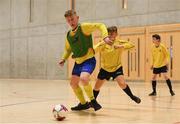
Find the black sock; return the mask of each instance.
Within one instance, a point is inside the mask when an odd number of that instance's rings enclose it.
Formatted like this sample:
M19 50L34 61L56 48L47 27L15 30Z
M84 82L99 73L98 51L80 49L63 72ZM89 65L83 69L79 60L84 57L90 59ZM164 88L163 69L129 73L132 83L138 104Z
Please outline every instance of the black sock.
M96 99L100 91L93 90L94 98Z
M170 79L166 80L166 82L168 86L170 91L172 91L172 87Z
M131 90L128 85L127 85L125 89L123 89L126 94L130 97L131 97L132 100L134 98L134 96L131 91Z
M157 93L156 92L156 80L155 80L153 81L152 82L152 86L153 92Z

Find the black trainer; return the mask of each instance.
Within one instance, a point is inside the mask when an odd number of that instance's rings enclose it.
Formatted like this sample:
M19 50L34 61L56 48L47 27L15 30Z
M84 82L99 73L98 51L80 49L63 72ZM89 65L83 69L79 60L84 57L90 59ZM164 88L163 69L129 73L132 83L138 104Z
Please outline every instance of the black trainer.
M150 96L156 96L156 92L153 92L148 95Z
M71 107L72 112L73 111L76 111L85 110L90 108L90 106L88 102L87 102L84 104L79 103L77 106L73 107Z
M93 109L94 107L95 112L96 111L102 108L100 104L94 99L92 101L91 99L90 105Z
M174 96L175 95L174 91L171 90L170 92L171 96Z
M139 97L135 96L131 99L134 100L137 104L141 103L141 99Z

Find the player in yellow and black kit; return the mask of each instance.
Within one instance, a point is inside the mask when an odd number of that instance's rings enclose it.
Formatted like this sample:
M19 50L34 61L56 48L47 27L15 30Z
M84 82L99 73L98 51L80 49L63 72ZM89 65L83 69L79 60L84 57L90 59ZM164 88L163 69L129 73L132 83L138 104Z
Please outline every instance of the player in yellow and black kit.
M95 99L98 96L100 89L105 81L105 80L109 80L111 77L116 80L118 84L129 97L137 103L139 104L141 101L141 99L134 95L132 93L129 87L125 82L123 74L123 69L121 61L121 57L124 50L130 49L134 47L134 44L131 42L123 40L118 39L117 36L117 27L115 26L113 26L108 28L108 34L111 41L113 41L113 45L112 46L108 45L103 42L98 43L94 48L96 53L97 52L100 51L101 57L100 55L101 63L101 68L97 78L98 78L95 85L93 91Z
M108 33L105 25L101 23L83 23L79 24L78 21L79 21L79 17L74 10L69 10L67 11L66 11L64 16L65 16L67 22L71 27L72 29L68 31L66 38L65 46L65 50L63 55L59 63L62 67L63 66L65 62L71 54L72 52L72 58L75 59L75 62L73 70L70 84L75 94L79 100L81 102L76 106L71 108L71 110L75 110L76 111L88 109L91 105L93 107L96 112L98 110L102 107L98 103L94 97L92 87L90 83L89 84L90 79L90 75L91 75L96 65L96 61L94 55L93 43L92 38L92 34L95 30L99 30L101 33L103 39L105 43L111 44L111 42L109 38L108 37ZM85 100L83 92L79 84L80 80L82 83L83 87L86 94L90 100L90 104Z
M161 39L159 35L158 34L154 34L152 37L154 45L153 44L152 51L152 64L151 69L153 69L152 84L152 86L153 92L148 95L151 96L156 96L156 81L157 75L162 73L163 76L166 81L170 91L170 93L172 96L175 95L174 90L173 92L171 82L167 75L169 61L169 57L170 58L167 50L163 44L161 43Z

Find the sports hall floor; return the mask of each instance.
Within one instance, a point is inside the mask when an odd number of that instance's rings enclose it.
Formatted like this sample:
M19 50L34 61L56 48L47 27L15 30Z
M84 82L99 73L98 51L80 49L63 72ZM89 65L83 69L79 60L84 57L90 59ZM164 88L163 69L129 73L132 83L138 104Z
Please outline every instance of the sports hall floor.
M176 94L174 97L170 96L168 89L165 83L159 83L157 87L158 95L155 97L149 97L148 95L151 91L151 87L150 83L136 82L132 83L130 82L128 83L133 92L137 95L141 97L142 101L139 105L132 101L118 86L115 82L108 82L103 86L98 99L99 103L104 107L99 111L95 112L91 109L86 111L74 112L70 111L70 107L78 103L69 85L68 81L62 80L40 80L0 79L0 124L65 124L109 124L113 123L124 124L180 124L180 84L176 83L173 84L174 90ZM53 105L57 104L62 104L66 106L69 110L66 120L58 122L53 118L52 111Z

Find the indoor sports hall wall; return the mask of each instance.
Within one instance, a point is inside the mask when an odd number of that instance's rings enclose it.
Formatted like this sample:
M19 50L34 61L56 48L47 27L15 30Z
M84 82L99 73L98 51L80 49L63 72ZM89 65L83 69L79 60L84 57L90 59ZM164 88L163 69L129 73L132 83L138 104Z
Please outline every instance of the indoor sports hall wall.
M115 25L120 28L135 27L140 27L140 33L138 36L140 41L137 41L136 44L140 43L141 50L136 52L136 56L146 49L142 46L145 42L141 41L147 40L143 33L142 27L153 25L164 25L180 23L180 0L0 0L0 78L16 78L39 79L67 79L69 72L67 64L64 68L59 68L58 63L64 49L64 43L66 34L69 29L64 18L64 12L68 9L74 8L80 17L80 22L100 22L104 23L108 26ZM129 79L134 79L134 77L139 80L150 79L139 70L145 70L146 64L141 64L146 60L139 60L136 57L136 66L129 60ZM129 52L129 59L133 58L135 53ZM176 36L173 36L172 40L176 40ZM136 37L129 37L136 41ZM142 67L137 65L139 61ZM173 72L173 76L179 77ZM175 64L172 69L176 69ZM127 35L123 35L122 37L127 37ZM174 64L178 62L173 60ZM131 63L133 67L130 67ZM136 75L139 75L138 79ZM175 54L175 50L173 54Z
M65 10L70 9L70 0L0 0L0 78L19 78L42 79L65 79L67 76L67 72L66 66L63 68L59 68L58 63L64 49L64 39L66 35L67 27L66 23L65 25L64 12Z

